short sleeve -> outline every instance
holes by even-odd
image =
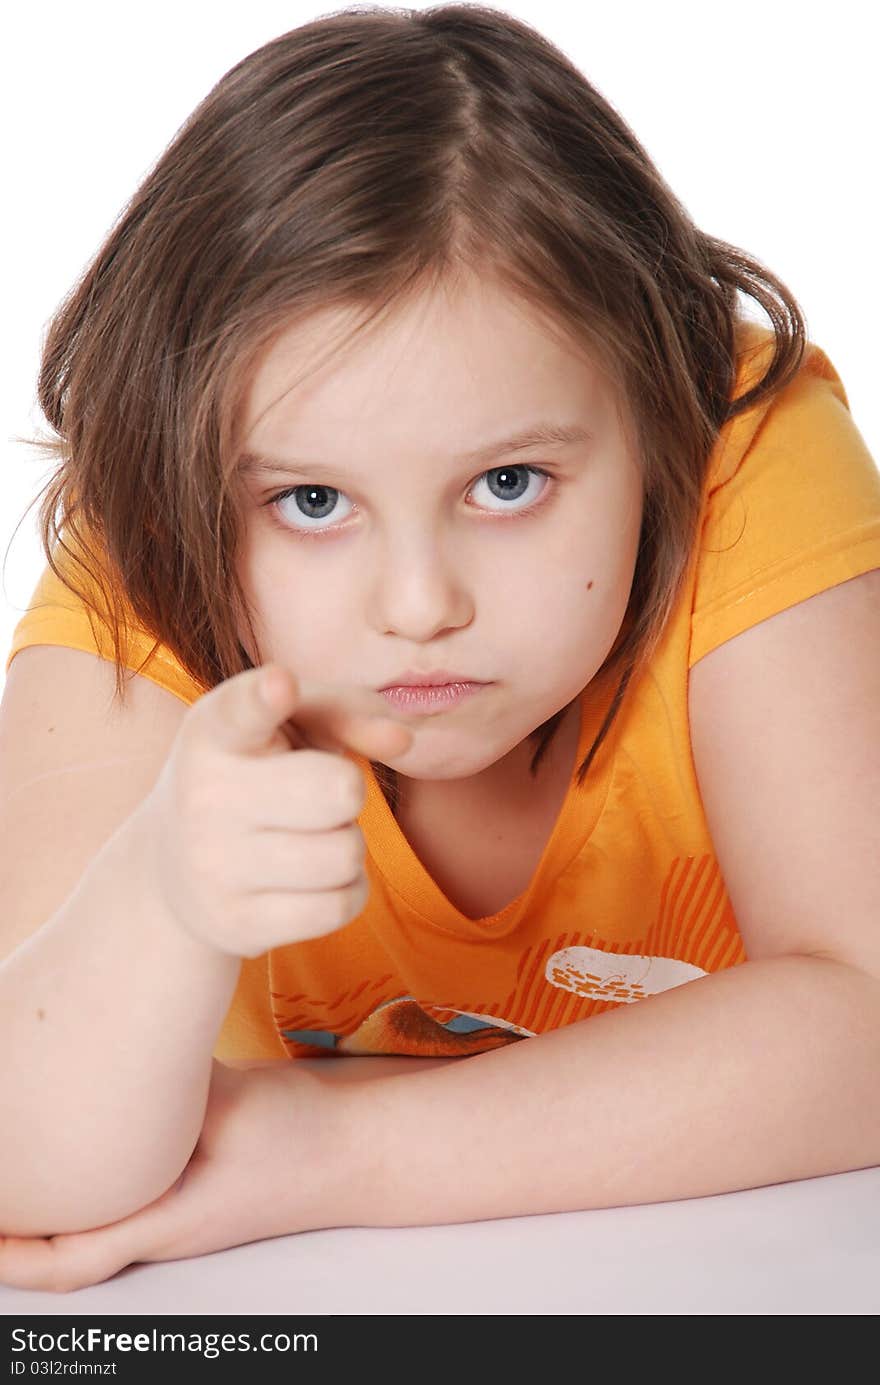
[[[56,645],[82,650],[111,661],[115,658],[112,637],[109,628],[88,612],[84,602],[65,585],[47,564],[44,568],[26,609],[15,627],[6,660],[6,673],[20,649],[33,645]],[[168,649],[131,621],[129,627],[126,666],[189,704],[196,700],[203,691]]]
[[[799,373],[767,406],[757,426],[744,417],[741,435],[748,439],[740,456],[731,462],[729,447],[723,450],[714,485],[710,471],[696,569],[692,610],[689,667],[713,649],[752,626],[828,588],[880,566],[880,471],[851,415],[842,381],[824,352],[810,343]]]

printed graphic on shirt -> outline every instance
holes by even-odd
[[[537,1033],[496,1014],[473,1012],[421,1002],[406,994],[381,1003],[347,1036],[323,1030],[281,1029],[285,1042],[314,1051],[309,1056],[329,1054],[400,1054],[430,1056],[462,1056],[503,1046]],[[587,999],[629,1003],[705,975],[702,969],[671,958],[604,953],[598,949],[580,946],[561,949],[549,956],[543,977],[551,986]]]
[[[612,954],[591,947],[577,946],[562,949],[551,955],[546,965],[545,976],[550,984],[588,998],[611,1000],[630,1004],[644,996],[656,994],[706,975],[704,969],[673,958],[639,955]]]
[[[499,989],[464,991],[469,969],[463,967],[459,994],[426,997],[391,972],[366,980],[323,1001],[312,996],[272,991],[275,1024],[292,1057],[355,1054],[409,1054],[415,1056],[459,1056],[497,1048],[589,1017],[687,983],[745,960],[745,950],[717,862],[712,854],[674,858],[662,886],[654,918],[640,936],[627,942],[602,936],[598,929],[565,931],[530,943],[494,982]],[[687,960],[673,954],[686,945]]]
[[[351,1034],[341,1035],[319,1031],[283,1030],[281,1035],[287,1042],[313,1047],[321,1054],[331,1051],[338,1055],[397,1054],[431,1056],[460,1056],[496,1048],[526,1036],[505,1021],[488,1015],[457,1013],[453,1019],[441,1023],[431,1015],[432,1006],[420,1004],[413,996],[401,996],[380,1004]]]

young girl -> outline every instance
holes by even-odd
[[[17,1114],[0,1135],[0,1283],[65,1290],[106,1278],[131,1261],[177,1258],[314,1227],[434,1223],[685,1198],[862,1167],[880,1161],[880,935],[877,930],[880,476],[850,415],[844,386],[783,283],[743,252],[697,230],[620,117],[551,43],[501,11],[458,5],[414,11],[343,11],[285,34],[237,64],[204,99],[149,175],[48,330],[38,388],[58,462],[39,511],[47,567],[12,641],[0,725],[0,779],[6,859],[0,889],[0,1041],[16,1058],[0,1075],[0,1104]],[[351,1082],[347,1063],[288,1061],[370,1054],[426,1059]],[[770,329],[743,315],[742,294],[767,313]]]

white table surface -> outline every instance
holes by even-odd
[[[880,1171],[879,1167],[693,1200],[438,1226],[395,1228],[334,1228],[267,1240],[191,1259],[130,1266],[108,1281],[65,1295],[0,1287],[0,1315],[335,1314],[378,1315],[638,1314],[643,1315],[843,1315],[880,1313]],[[357,1059],[364,1077],[382,1067],[416,1059]]]

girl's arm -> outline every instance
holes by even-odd
[[[422,1225],[680,1199],[847,1170],[880,1162],[880,1120],[876,1092],[880,1039],[880,982],[842,963],[806,956],[790,956],[747,963],[575,1024],[472,1057],[448,1059],[374,1058],[274,1063],[240,1074],[217,1065],[201,1140],[181,1180],[153,1204],[116,1224],[51,1240],[0,1240],[0,1282],[28,1289],[69,1290],[100,1282],[130,1263],[194,1257],[255,1240],[325,1227]]]
[[[391,1226],[443,1223],[691,1198],[880,1165],[880,980],[847,964],[813,956],[787,956],[753,961],[553,1031],[429,1071],[383,1077],[339,1091],[351,1140],[340,1150],[335,1181],[353,1224]]]
[[[188,937],[167,913],[148,870],[147,825],[135,811],[92,859],[75,889],[52,917],[0,964],[0,1111],[0,1235],[38,1236],[80,1230],[120,1219],[159,1196],[179,1175],[195,1147],[203,1121],[212,1069],[212,1050],[236,986],[241,960]]]

